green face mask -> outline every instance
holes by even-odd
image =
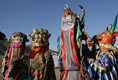
[[[22,44],[23,40],[23,37],[19,36],[21,35],[17,35],[12,38],[12,43],[18,44]]]

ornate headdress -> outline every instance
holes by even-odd
[[[34,32],[29,34],[29,35],[32,39],[32,44],[33,48],[41,46],[39,47],[43,46],[41,47],[47,47],[49,44],[49,39],[51,35],[48,31],[49,30],[45,30],[41,28],[39,29],[34,28],[33,31]]]
[[[28,41],[27,37],[24,33],[20,32],[17,32],[13,33],[10,37],[10,42],[15,36],[20,35],[23,39],[23,41],[28,42],[29,40]]]
[[[63,17],[65,17],[69,15],[76,17],[76,15],[72,12],[70,8],[67,7],[69,6],[65,5],[64,10]]]

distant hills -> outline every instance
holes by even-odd
[[[0,55],[4,55],[4,54],[9,46],[10,43],[6,40],[4,41],[0,40]]]

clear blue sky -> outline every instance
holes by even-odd
[[[91,37],[96,34],[100,33],[106,29],[111,23],[113,23],[115,17],[118,13],[118,0],[0,0],[0,31],[6,34],[7,38],[9,38],[12,33],[20,31],[28,35],[32,31],[34,27],[37,28],[43,28],[49,30],[50,34],[51,32],[50,45],[50,49],[57,50],[56,45],[57,47],[56,39],[57,41],[57,36],[59,35],[60,31],[61,23],[61,19],[63,12],[64,5],[67,4],[72,11],[78,14],[79,12],[81,15],[81,10],[78,5],[82,5],[84,7],[85,11],[85,28]],[[28,39],[30,39],[30,42],[26,44],[30,44],[31,43],[31,39],[29,36]],[[118,30],[118,24],[116,30],[117,32]],[[115,45],[118,47],[118,44]]]

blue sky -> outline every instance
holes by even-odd
[[[34,27],[37,28],[43,28],[49,30],[50,34],[51,32],[50,45],[50,49],[57,50],[56,46],[57,46],[56,40],[60,32],[61,22],[61,18],[63,13],[64,5],[67,4],[71,9],[74,13],[81,14],[81,10],[78,5],[82,5],[84,7],[85,11],[85,28],[88,33],[91,37],[96,34],[103,32],[109,25],[113,23],[115,17],[118,13],[118,0],[0,0],[0,31],[6,34],[7,38],[9,38],[11,34],[15,32],[19,32],[19,31],[24,33],[27,35],[32,31]],[[26,43],[29,44],[31,43],[31,38],[29,36],[28,38],[30,41],[30,42]],[[118,30],[118,24],[116,30],[117,32]],[[118,44],[115,45],[118,47]]]

